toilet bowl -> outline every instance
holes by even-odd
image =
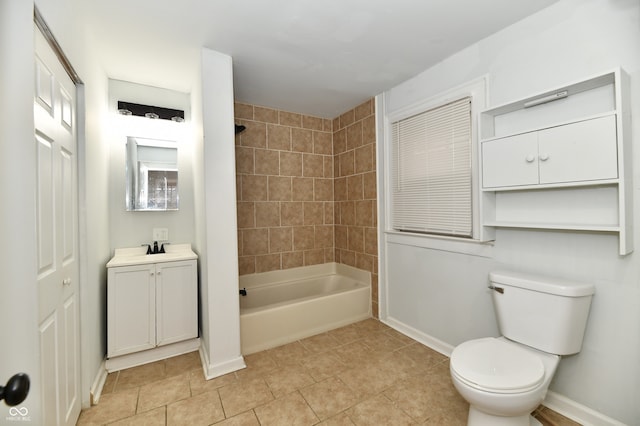
[[[541,352],[501,337],[470,340],[456,347],[451,356],[450,365],[451,377],[456,389],[470,404],[468,425],[531,425],[530,413],[535,410],[543,400],[560,358],[559,356]]]

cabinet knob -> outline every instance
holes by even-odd
[[[526,162],[531,163],[535,160],[535,157],[532,155],[530,154],[526,156]]]
[[[547,161],[549,159],[549,155],[547,154],[541,154],[539,158],[540,158],[541,161]]]
[[[65,278],[64,280],[63,278],[62,284],[66,286],[70,285],[71,283],[71,278]]]

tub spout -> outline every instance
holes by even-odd
[[[246,296],[247,294],[246,288],[241,289],[239,290],[239,294],[242,296]]]

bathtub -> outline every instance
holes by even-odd
[[[323,264],[241,276],[240,289],[246,288],[246,296],[240,296],[240,321],[242,354],[246,355],[288,343],[352,323],[371,317],[371,306],[370,273],[344,265],[335,263]]]

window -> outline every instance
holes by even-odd
[[[394,230],[472,238],[473,234],[472,171],[471,97],[465,97],[391,123],[391,225]]]

